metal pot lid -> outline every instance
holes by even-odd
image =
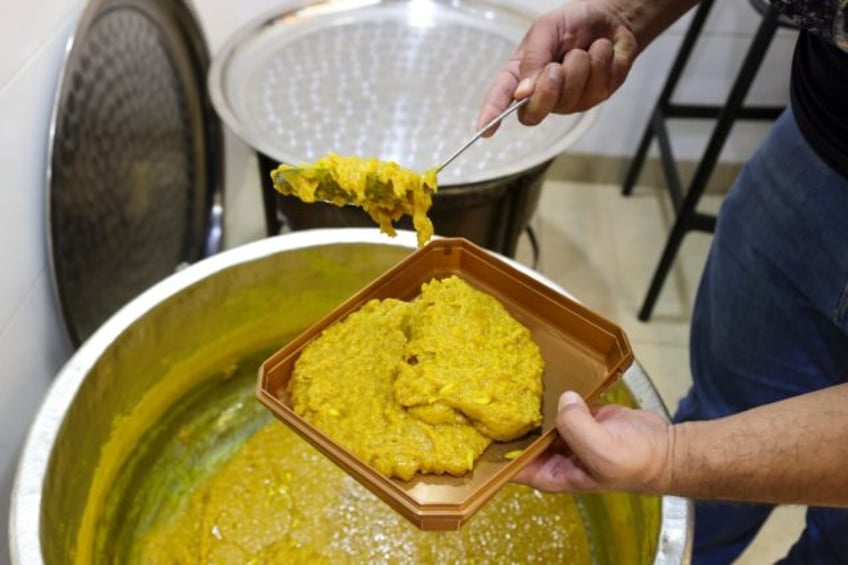
[[[52,275],[69,335],[76,345],[86,339],[104,320],[139,293],[181,267],[217,250],[220,243],[219,202],[222,176],[222,140],[219,122],[208,101],[205,81],[210,59],[201,33],[189,8],[183,3],[170,0],[90,0],[70,42],[53,109],[47,173],[47,219]]]
[[[532,21],[532,16],[478,0],[400,0],[354,1],[332,0],[315,5],[294,7],[259,18],[233,35],[214,58],[209,73],[210,96],[223,121],[252,147],[275,160],[291,164],[312,161],[328,153],[376,157],[422,171],[442,161],[474,133],[476,117],[488,85],[504,62],[511,56]],[[478,142],[440,174],[441,185],[467,184],[501,178],[525,171],[558,155],[587,129],[594,112],[565,116],[553,116],[533,129],[521,126],[514,117],[506,120],[496,136]]]

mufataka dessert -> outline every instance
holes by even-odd
[[[476,289],[457,276],[423,283],[420,295],[410,302],[395,299],[373,300],[324,331],[304,348],[294,367],[289,389],[293,409],[304,419],[386,475],[408,480],[418,473],[462,475],[472,469],[478,457],[494,441],[512,441],[541,425],[543,359],[527,328],[514,319],[495,297]]]
[[[419,247],[424,245],[433,234],[433,225],[427,214],[432,204],[432,196],[437,190],[437,176],[434,168],[422,174],[402,167],[394,162],[368,158],[330,154],[312,163],[295,166],[283,165],[272,171],[271,176],[276,190],[285,195],[292,195],[307,203],[322,201],[341,206],[350,204],[361,207],[380,227],[381,231],[391,236],[395,235],[394,223],[404,215],[410,215],[417,234]]]

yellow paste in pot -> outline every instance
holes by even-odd
[[[253,563],[266,565],[395,563],[400,564],[471,564],[504,562],[589,564],[593,562],[579,508],[569,494],[544,494],[522,485],[507,484],[462,530],[449,532],[421,532],[288,429],[273,421],[259,429],[208,481],[197,486],[181,510],[144,533],[126,565],[228,565]]]
[[[510,441],[541,425],[543,359],[527,328],[514,319],[496,298],[474,288],[456,276],[423,284],[420,295],[410,303],[394,299],[373,300],[329,328],[304,348],[296,363],[289,388],[293,409],[309,422],[386,475],[407,480],[419,473],[462,475],[472,469],[477,458],[494,441]]]
[[[432,203],[432,194],[437,191],[437,178],[435,167],[422,174],[401,167],[398,163],[369,158],[331,154],[312,163],[295,166],[281,165],[271,173],[275,189],[285,195],[292,195],[307,203],[323,201],[339,206],[351,204],[361,207],[380,227],[381,231],[391,236],[396,234],[393,224],[404,215],[410,215],[417,234],[419,246],[424,245],[433,234],[433,225],[427,215]]]

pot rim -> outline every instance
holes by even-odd
[[[138,320],[164,300],[209,277],[234,266],[265,258],[283,252],[324,245],[358,243],[405,247],[414,250],[417,246],[416,233],[400,229],[396,237],[390,238],[374,228],[322,228],[278,235],[242,245],[204,259],[164,279],[139,295],[115,313],[84,342],[58,372],[34,418],[22,449],[12,490],[8,536],[12,563],[43,563],[40,528],[43,487],[51,453],[67,412],[85,378],[108,347]],[[691,548],[693,513],[691,501],[676,496],[662,496],[661,519],[655,564],[687,563]],[[637,360],[621,377],[641,407],[668,418],[669,414],[658,393]],[[574,298],[570,293],[543,275],[511,259],[501,257],[523,272],[549,286]]]

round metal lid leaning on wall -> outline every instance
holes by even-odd
[[[206,71],[210,59],[203,36],[190,9],[179,0],[91,0],[84,10],[69,46],[54,105],[50,136],[47,178],[48,238],[54,284],[71,341],[78,346],[121,306],[180,267],[220,250],[221,238],[223,140],[220,123],[209,102],[206,89]]]

